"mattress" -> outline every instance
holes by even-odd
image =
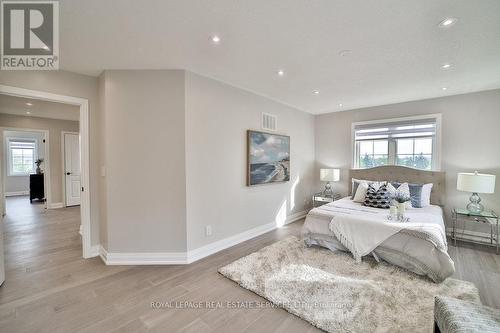
[[[435,282],[441,282],[455,272],[454,265],[446,250],[439,249],[434,243],[413,233],[403,230],[388,238],[372,252],[373,256],[418,274],[427,276]],[[309,246],[315,245],[325,247],[333,251],[348,251],[337,239],[329,227],[331,220],[339,210],[357,214],[379,214],[388,215],[388,210],[366,207],[347,197],[337,201],[312,209],[308,214],[302,229],[302,236],[305,242]],[[445,231],[442,209],[438,206],[431,205],[427,207],[407,209],[406,214],[413,221],[418,221],[420,214],[433,215],[432,221],[427,222],[436,224]]]

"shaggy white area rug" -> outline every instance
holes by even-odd
[[[364,258],[362,263],[356,264],[351,255],[316,247],[308,248],[302,241],[295,237],[290,237],[233,262],[219,269],[221,274],[321,329],[331,332],[432,332],[434,295],[442,295],[480,303],[478,290],[472,283],[449,278],[440,284],[397,267],[383,262],[379,263],[370,258]]]

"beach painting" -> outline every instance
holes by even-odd
[[[248,130],[247,134],[248,156],[248,170],[247,185],[249,186],[281,182],[285,182],[290,180],[290,137],[288,136],[267,133],[263,132]]]

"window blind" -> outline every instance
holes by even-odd
[[[36,143],[34,140],[16,139],[10,139],[9,142],[9,148],[12,149],[35,149]]]
[[[383,123],[356,125],[354,129],[355,131],[355,141],[400,138],[434,137],[436,134],[436,118],[431,118],[429,119],[424,119],[405,121],[399,121]]]

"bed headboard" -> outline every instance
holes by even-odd
[[[400,166],[381,166],[367,169],[350,169],[349,183],[352,178],[377,181],[402,182],[415,183],[419,184],[430,183],[434,183],[431,195],[431,204],[442,206],[444,204],[445,186],[445,172],[437,171],[429,171],[421,170]],[[349,184],[349,192],[352,193],[352,184]]]

